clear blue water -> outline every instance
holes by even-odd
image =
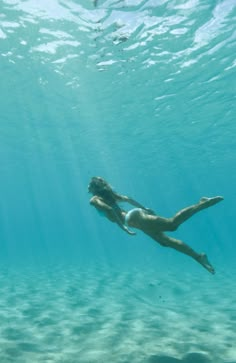
[[[236,250],[235,246],[236,162],[236,72],[236,5],[235,0],[213,1],[138,0],[116,1],[2,0],[0,17],[1,95],[0,149],[1,187],[0,210],[0,250],[2,305],[1,321],[3,338],[0,342],[0,362],[102,362],[163,363],[162,356],[166,356],[166,363],[183,362],[236,362],[232,322],[236,319],[231,305],[234,301]],[[224,195],[224,202],[200,213],[174,233],[197,250],[206,252],[218,274],[212,276],[190,259],[173,251],[162,248],[140,232],[133,238],[103,218],[89,205],[88,182],[93,175],[104,176],[118,192],[129,195],[164,216],[171,216],[179,209],[196,202],[203,196]],[[179,337],[173,335],[171,326],[154,324],[151,317],[175,311],[183,325],[200,305],[191,308],[201,297],[201,315],[208,316],[213,307],[216,316],[195,329],[193,340],[179,347]],[[101,331],[101,326],[91,324],[85,327],[62,328],[59,318],[67,307],[67,321],[80,314],[105,324],[113,314],[123,311],[119,328],[110,320],[109,335],[103,334],[95,350],[92,333]],[[197,346],[197,341],[214,339],[213,321],[219,321],[226,326],[229,336],[219,335],[214,353],[211,345]],[[142,315],[140,301],[145,302],[145,326],[139,329],[139,338],[135,338],[134,328]],[[162,325],[166,341],[160,346],[155,346],[157,325]],[[164,287],[160,294],[170,302],[161,304],[161,312],[155,310],[160,293],[156,277]],[[81,339],[73,354],[65,349],[79,335]],[[25,313],[23,306],[16,320],[15,309],[20,309],[22,302],[36,308]],[[186,316],[179,311],[180,301],[185,301],[189,310]],[[116,306],[107,299],[115,285]],[[61,338],[46,340],[49,324],[52,338],[60,330]],[[111,348],[125,337],[129,337],[115,353]],[[148,336],[150,341],[142,350],[139,341]],[[47,308],[59,312],[57,317],[46,315]],[[53,320],[41,330],[39,321]],[[32,342],[32,333],[45,339]],[[168,285],[179,285],[170,293]],[[192,334],[183,330],[184,340]],[[81,347],[86,340],[88,344],[84,351]],[[89,304],[90,313],[82,309]],[[76,301],[69,305],[68,296]],[[76,291],[79,280],[82,291]],[[128,315],[133,322],[126,325]],[[198,281],[204,281],[203,291]],[[106,310],[100,310],[107,300]],[[147,286],[154,286],[151,294]],[[81,299],[86,302],[77,305]]]

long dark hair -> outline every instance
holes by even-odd
[[[88,188],[91,193],[100,197],[106,202],[111,205],[114,205],[120,198],[119,194],[115,192],[112,188],[109,183],[108,183],[101,177],[92,177],[92,178],[89,184]]]

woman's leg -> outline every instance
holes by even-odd
[[[170,229],[167,230],[172,231],[173,231],[177,229],[181,224],[190,218],[195,214],[202,210],[210,207],[218,203],[223,200],[223,197],[219,196],[217,196],[212,198],[208,198],[204,197],[200,199],[199,203],[196,204],[183,209],[176,213],[176,214],[173,218],[169,219],[169,225]]]
[[[163,246],[172,248],[178,251],[191,257],[199,263],[206,269],[211,273],[214,275],[215,271],[213,267],[210,263],[208,259],[206,254],[202,253],[198,253],[196,252],[189,246],[180,240],[175,239],[168,236],[162,233],[161,233],[154,239]]]

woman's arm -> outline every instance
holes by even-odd
[[[98,210],[106,214],[107,217],[112,221],[117,223],[121,229],[122,229],[126,232],[131,235],[135,235],[136,233],[132,231],[131,231],[124,225],[122,220],[115,208],[113,208],[106,203],[100,198],[96,196],[95,196],[91,198],[90,203],[92,205]]]

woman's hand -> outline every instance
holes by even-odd
[[[128,234],[132,235],[136,235],[136,233],[130,230],[126,227],[124,225],[124,229]]]

